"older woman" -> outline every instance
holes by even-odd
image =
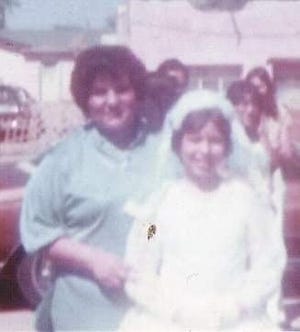
[[[123,202],[131,197],[140,198],[150,185],[152,165],[151,158],[151,142],[147,142],[139,105],[143,98],[145,71],[143,64],[126,47],[109,46],[91,48],[79,54],[72,76],[71,89],[74,99],[88,119],[87,124],[76,131],[63,141],[48,154],[29,183],[22,211],[21,224],[21,237],[26,250],[31,253],[44,249],[55,268],[55,273],[53,286],[43,300],[37,312],[37,330],[99,330],[104,331],[115,330],[128,305],[126,298],[123,294],[123,285],[127,277],[128,269],[122,260],[128,230],[132,220],[123,213]]]

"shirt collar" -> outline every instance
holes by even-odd
[[[106,138],[105,136],[101,134],[99,130],[92,123],[88,123],[84,127],[86,131],[90,133],[93,144],[98,151],[107,156],[119,162],[120,160],[121,162],[125,159],[127,159],[127,157],[130,152],[143,144],[145,140],[147,135],[147,131],[145,129],[145,124],[141,125],[137,135],[135,139],[131,142],[127,149],[120,149]]]

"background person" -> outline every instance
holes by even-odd
[[[176,95],[177,99],[185,92],[188,87],[189,83],[189,74],[187,66],[177,59],[168,59],[164,61],[158,66],[158,67],[156,71],[158,74],[164,77],[169,77],[173,79],[175,83],[176,89]]]
[[[28,185],[22,210],[21,223],[21,236],[24,246],[30,254],[44,249],[55,268],[55,274],[53,286],[46,295],[37,311],[37,329],[42,331],[59,330],[85,330],[110,331],[118,328],[118,324],[128,307],[128,301],[123,292],[123,285],[127,278],[128,268],[122,259],[125,248],[127,233],[131,225],[131,219],[123,211],[123,203],[131,197],[141,197],[151,183],[152,164],[151,143],[147,143],[140,105],[144,97],[145,67],[128,48],[117,46],[93,47],[79,54],[72,74],[71,89],[75,101],[87,118],[87,124],[66,138],[46,156]]]
[[[181,95],[187,89],[189,81],[189,75],[187,67],[183,63],[176,59],[168,59],[160,64],[156,71],[147,73],[146,84],[146,93],[144,107],[145,116],[147,119],[147,124],[150,131],[154,133],[159,133],[162,129],[168,112]]]
[[[155,133],[159,133],[163,127],[164,122],[167,114],[170,109],[174,103],[177,99],[177,84],[174,79],[168,76],[163,76],[155,72],[151,72],[147,74],[146,81],[146,88],[144,106],[145,117],[147,120],[147,127],[150,132]]]
[[[260,106],[262,114],[262,118],[260,126],[261,136],[265,141],[265,145],[268,146],[269,151],[273,156],[273,162],[280,166],[293,158],[295,152],[293,148],[291,138],[289,132],[291,125],[291,116],[287,107],[279,106],[277,105],[275,91],[274,83],[266,69],[262,67],[255,67],[246,74],[246,81],[252,84],[257,90],[260,100]]]
[[[232,83],[227,92],[227,96],[233,105],[237,115],[236,120],[232,123],[235,128],[238,121],[242,124],[245,130],[244,132],[239,131],[239,141],[243,142],[243,149],[237,149],[231,161],[236,168],[247,177],[256,192],[272,209],[274,213],[273,227],[282,229],[283,225],[286,191],[286,187],[280,165],[278,162],[278,155],[276,150],[272,150],[266,140],[261,129],[264,119],[263,110],[258,92],[254,86],[246,81],[241,80]],[[269,312],[272,313],[273,317],[278,320],[282,319],[282,314],[279,310],[277,304],[281,296],[281,290],[278,288],[278,292],[273,294],[273,299],[269,303]]]
[[[275,160],[275,156],[270,152],[269,147],[263,137],[260,129],[263,119],[263,114],[258,93],[254,86],[243,80],[232,82],[228,89],[227,96],[233,106],[236,113],[235,119],[233,123],[234,128],[238,121],[245,130],[239,132],[239,141],[243,141],[243,148],[233,155],[233,164],[243,172],[250,180],[254,187],[270,201],[274,190],[273,182],[275,173],[280,179],[277,192],[279,192],[281,197],[277,203],[281,211],[283,204],[283,197],[284,193],[282,176]]]
[[[255,87],[246,81],[240,80],[232,83],[229,87],[227,91],[227,96],[233,105],[236,112],[237,117],[242,125],[247,135],[251,142],[256,142],[260,140],[260,127],[262,120],[263,114],[260,101],[260,98]]]
[[[265,68],[261,67],[255,67],[248,72],[246,76],[245,80],[250,83],[256,88],[261,100],[260,101],[263,112],[265,116],[277,119],[279,115],[279,112],[276,101],[274,84],[270,76]]]
[[[234,148],[229,115],[227,111],[230,106],[225,100],[212,93],[198,91],[185,94],[170,114],[172,133],[168,148],[173,148],[183,166],[184,172],[182,177],[174,180],[163,189],[155,199],[146,203],[144,213],[139,215],[130,235],[127,250],[127,261],[133,268],[126,287],[128,293],[135,302],[135,306],[126,316],[121,326],[124,331],[141,331],[146,326],[148,331],[224,330],[237,331],[254,331],[272,329],[277,330],[268,317],[266,310],[267,302],[279,288],[285,260],[285,252],[280,225],[274,227],[273,212],[246,182],[233,174],[226,166],[229,155]],[[149,226],[154,225],[156,231],[149,237]]]

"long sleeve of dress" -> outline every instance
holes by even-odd
[[[135,221],[128,238],[126,254],[125,260],[131,268],[132,273],[130,278],[126,285],[126,291],[130,298],[135,302],[136,306],[141,307],[158,318],[169,320],[172,316],[175,307],[176,299],[168,292],[173,287],[167,287],[171,285],[163,285],[158,273],[161,261],[162,249],[162,237],[160,225],[155,214],[159,201],[162,197],[162,192],[152,196],[147,203],[140,211],[139,215]]]
[[[282,229],[282,219],[276,217],[271,208],[263,202],[253,197],[252,204],[248,205],[253,207],[249,216],[247,230],[248,264],[248,271],[245,275],[245,281],[242,289],[238,296],[238,300],[243,307],[250,310],[254,309],[262,305],[266,305],[269,299],[280,290],[281,279],[286,260],[286,254],[283,240]]]

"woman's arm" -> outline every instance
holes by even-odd
[[[106,288],[117,290],[118,289],[122,289],[127,276],[128,271],[124,264],[120,258],[110,253],[108,253],[99,248],[93,247],[83,243],[78,242],[70,238],[62,237],[58,239],[47,248],[48,257],[57,268],[77,274],[83,275],[96,281],[100,285]]]
[[[22,242],[26,250],[31,253],[46,249],[53,264],[63,270],[68,270],[72,273],[78,273],[86,276],[94,280],[104,287],[113,288],[121,288],[126,277],[126,268],[119,258],[111,254],[105,252],[99,248],[91,247],[67,237],[68,231],[65,221],[65,205],[66,197],[65,190],[70,172],[70,167],[67,155],[64,150],[56,150],[49,153],[38,168],[28,184],[23,202],[20,226],[20,230]]]

